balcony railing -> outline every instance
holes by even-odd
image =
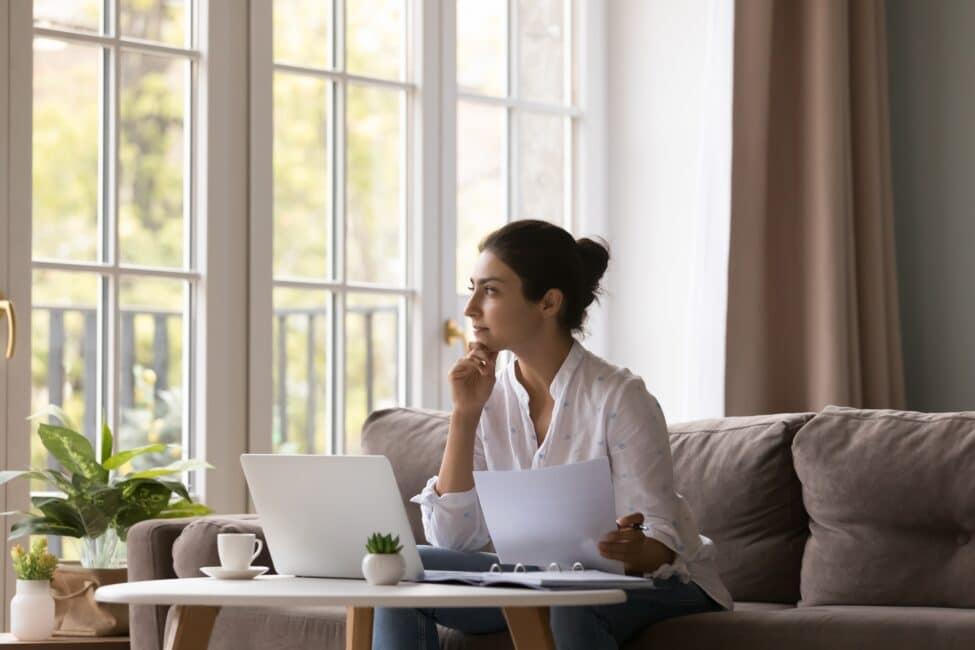
[[[65,398],[65,347],[68,338],[64,318],[70,314],[78,314],[82,317],[81,352],[84,416],[81,422],[83,433],[94,445],[97,433],[98,396],[96,388],[98,377],[97,336],[97,311],[93,308],[64,307],[49,305],[34,305],[34,313],[46,313],[48,317],[48,359],[46,383],[49,403],[62,405]],[[168,310],[122,309],[120,315],[120,349],[119,404],[122,409],[132,409],[135,404],[135,371],[137,364],[135,326],[138,318],[149,317],[153,322],[152,359],[144,366],[154,370],[156,392],[167,389],[171,347],[168,319],[181,318],[181,312]],[[307,414],[315,414],[318,401],[322,396],[326,378],[316,376],[314,358],[322,350],[316,350],[316,333],[320,324],[328,322],[329,312],[324,309],[287,308],[274,310],[274,314],[278,327],[278,350],[284,350],[291,320],[304,320],[307,334],[304,355],[307,372],[304,409]],[[365,349],[365,405],[367,414],[374,409],[376,382],[376,356],[373,343],[374,321],[377,314],[392,313],[395,320],[395,332],[400,330],[400,311],[396,305],[348,306],[345,313],[362,318]],[[288,354],[279,354],[277,358],[277,380],[275,406],[276,423],[284,435],[288,432],[289,404]],[[314,417],[306,417],[305,433],[307,449],[314,449]],[[400,338],[396,336],[393,359],[398,363]]]

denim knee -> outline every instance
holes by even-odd
[[[618,646],[606,624],[592,607],[578,606],[580,607],[551,607],[550,612],[550,627],[558,650],[616,650]]]

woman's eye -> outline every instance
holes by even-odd
[[[485,287],[485,293],[489,294],[493,294],[497,291],[494,288],[490,287]]]

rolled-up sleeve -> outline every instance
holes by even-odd
[[[647,536],[656,539],[674,552],[676,556],[674,562],[661,567],[651,575],[661,579],[676,574],[686,581],[690,577],[686,563],[698,558],[703,542],[697,534],[689,508],[681,496],[675,492],[673,465],[666,420],[657,400],[646,390],[644,382],[637,377],[621,386],[618,399],[612,400],[606,423],[606,440],[611,465],[615,498],[619,516],[638,512],[643,513]]]
[[[477,497],[475,489],[438,495],[435,488],[438,478],[436,474],[428,480],[421,493],[411,498],[411,502],[419,504],[421,509],[424,532],[428,542],[434,546],[462,551],[478,551],[490,542],[490,536]],[[474,471],[486,469],[480,430],[479,426],[474,449]]]

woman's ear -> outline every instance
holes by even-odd
[[[556,288],[551,288],[543,296],[540,302],[541,309],[544,316],[548,316],[557,317],[561,309],[564,299],[564,295],[562,291]]]

